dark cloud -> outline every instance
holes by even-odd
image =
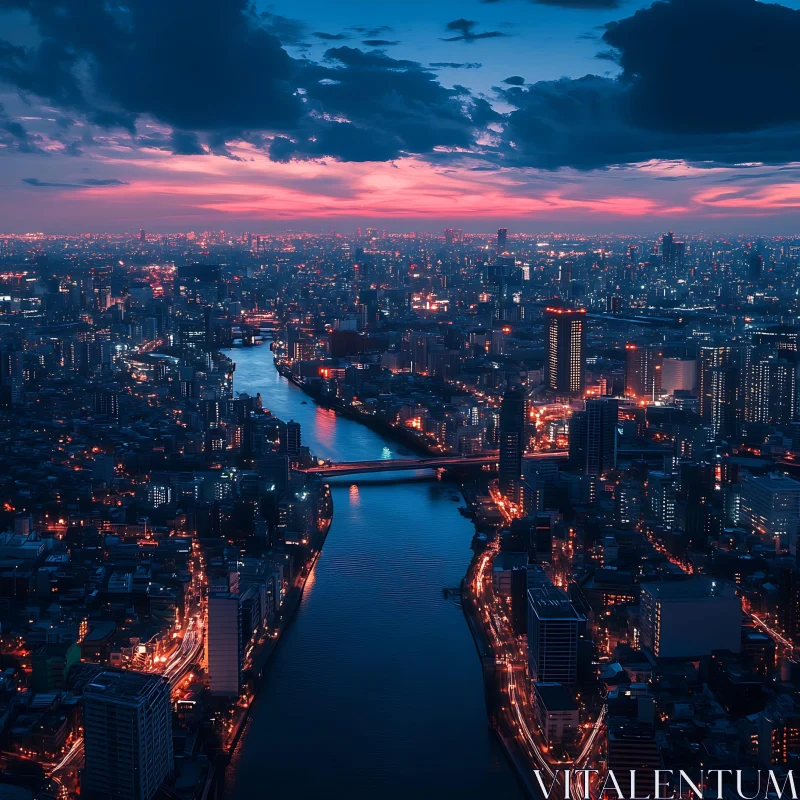
[[[0,39],[0,82],[10,84],[26,95],[37,95],[68,117],[82,117],[97,126],[126,128],[135,146],[152,147],[184,155],[216,154],[232,157],[227,142],[247,141],[284,159],[290,150],[299,157],[392,158],[405,153],[426,153],[436,147],[471,147],[476,129],[470,100],[462,88],[448,89],[439,84],[434,72],[415,62],[394,60],[379,52],[366,53],[352,47],[329,50],[323,63],[291,57],[281,44],[301,44],[308,32],[302,23],[280,15],[256,12],[248,0],[129,0],[123,4],[97,0],[0,0],[0,10],[26,10],[39,36],[36,45],[23,47]],[[368,47],[388,47],[396,42],[384,37],[390,26],[358,28]],[[37,146],[23,130],[5,120],[4,139],[13,139],[18,150]],[[174,133],[137,135],[138,119],[153,119],[171,128]],[[346,38],[347,34],[316,32],[313,36],[324,40]]]
[[[514,75],[507,78],[502,81],[505,84],[512,86],[522,86],[525,84],[525,80],[523,77]]]
[[[385,33],[393,32],[394,29],[390,26],[386,25],[375,27],[351,26],[349,29],[363,36],[370,38],[378,37]]]
[[[461,41],[469,43],[479,40],[492,38],[503,37],[508,35],[499,31],[492,31],[476,33],[474,29],[478,22],[461,18],[447,23],[445,27],[447,31],[459,33],[456,36],[443,38],[442,41],[452,42]]]
[[[479,69],[483,67],[483,63],[473,62],[433,62],[429,65],[431,69],[442,69],[446,68],[455,69]]]
[[[682,159],[707,165],[758,162],[776,164],[799,159],[800,107],[786,100],[800,90],[800,64],[792,56],[792,44],[800,35],[800,12],[751,0],[663,0],[620,21],[607,25],[602,37],[622,71],[618,78],[593,76],[536,83],[525,89],[514,86],[501,92],[502,98],[517,108],[506,117],[504,162],[547,168],[570,167],[590,169],[654,159]],[[744,98],[758,98],[756,106]]]
[[[558,7],[569,9],[581,9],[585,10],[600,9],[615,9],[621,6],[623,0],[528,0],[534,4]],[[485,4],[494,4],[502,0],[480,0]]]
[[[133,131],[136,116],[146,114],[183,130],[215,130],[221,127],[291,127],[302,115],[302,105],[291,84],[295,64],[260,17],[253,12],[247,0],[170,0],[131,0],[123,5],[99,0],[62,0],[56,3],[33,0],[0,0],[0,9],[28,11],[41,40],[33,47],[19,47],[6,42],[0,42],[0,79],[25,92],[41,96],[60,108],[81,112],[96,124],[124,126]],[[274,16],[266,21],[275,26]]]
[[[78,189],[96,187],[125,185],[126,182],[116,179],[93,179],[91,178],[82,180],[78,183],[54,182],[43,181],[36,178],[23,178],[22,182],[37,188],[63,188]]]
[[[314,37],[324,41],[339,41],[348,39],[350,37],[346,34],[342,33],[331,34],[331,33],[317,31],[310,34]]]
[[[198,136],[195,132],[187,132],[174,130],[171,139],[172,152],[177,155],[205,155],[206,152]]]
[[[406,152],[425,153],[438,146],[468,148],[473,144],[475,128],[482,124],[475,115],[483,114],[481,104],[466,97],[461,87],[445,88],[438,82],[434,73],[414,61],[395,59],[380,51],[365,52],[351,47],[339,47],[327,51],[324,64],[308,64],[303,83],[312,115],[308,135],[302,127],[298,135],[273,142],[270,152],[271,157],[285,159],[288,151],[295,157],[315,157],[323,148],[350,160],[388,160]]]
[[[607,27],[602,39],[617,52],[623,80],[630,84],[631,112],[639,124],[661,130],[694,133],[722,133],[753,130],[800,120],[800,105],[786,100],[800,90],[800,61],[792,54],[800,33],[800,12],[780,5],[746,0],[674,0],[655,4]],[[681,42],[679,47],[664,48],[668,42]]]
[[[304,44],[307,30],[307,25],[299,20],[268,12],[261,12],[258,16],[259,23],[268,33],[277,38],[285,45],[299,45]]]
[[[47,153],[37,143],[41,138],[37,135],[29,133],[20,121],[9,118],[5,111],[4,106],[0,103],[0,143],[21,153],[34,153],[43,154]]]

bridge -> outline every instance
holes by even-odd
[[[499,455],[495,454],[480,454],[473,456],[448,456],[412,459],[388,459],[368,461],[329,463],[307,468],[303,472],[328,477],[343,475],[430,469],[436,469],[495,465],[499,460]],[[563,459],[567,457],[567,451],[554,451],[528,454],[523,457],[525,461],[553,459]]]

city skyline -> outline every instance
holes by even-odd
[[[145,0],[87,14],[81,2],[63,2],[59,12],[26,0],[0,2],[4,46],[0,50],[0,213],[5,231],[63,233],[89,229],[118,232],[142,227],[159,232],[204,228],[282,230],[288,223],[313,230],[371,224],[391,229],[456,226],[475,231],[507,224],[519,231],[641,232],[670,227],[688,232],[791,234],[800,200],[795,147],[798,116],[786,99],[799,78],[787,54],[800,28],[800,3],[766,4],[748,0],[668,0],[651,4],[640,0],[556,0],[422,4],[258,4],[204,0],[198,6],[175,2],[168,12]],[[213,58],[201,53],[213,41]]]

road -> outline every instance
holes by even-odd
[[[574,759],[559,760],[551,750],[535,722],[533,700],[527,673],[527,649],[514,633],[503,603],[494,593],[493,578],[493,563],[500,545],[497,540],[490,543],[478,559],[468,585],[474,596],[482,624],[498,666],[496,673],[503,693],[509,700],[501,709],[502,727],[511,734],[529,760],[532,770],[538,769],[548,786],[556,778],[556,784],[563,783],[563,770],[572,769],[571,786],[573,797],[583,797],[583,792],[574,771],[595,764],[603,743],[605,726],[605,707],[593,723],[588,724],[579,755]],[[506,500],[492,487],[489,492],[507,523],[518,514],[518,509]]]

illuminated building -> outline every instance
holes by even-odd
[[[619,402],[613,398],[595,398],[587,401],[585,411],[574,413],[570,421],[569,435],[570,447],[570,462],[589,476],[597,477],[616,467],[616,445]]]
[[[779,350],[771,353],[751,356],[748,361],[744,378],[744,421],[765,424],[788,424],[797,418],[797,364],[780,357]]]
[[[576,610],[564,592],[547,581],[528,590],[528,641],[529,675],[532,680],[538,682],[553,682],[573,687],[578,682],[578,664],[580,641],[584,637],[586,620]]]
[[[625,396],[636,399],[654,401],[660,397],[662,392],[662,354],[660,348],[649,346],[638,346],[634,344],[626,344],[625,377]]]
[[[647,518],[657,521],[669,529],[674,525],[675,519],[676,491],[676,479],[674,475],[660,471],[654,471],[649,473],[646,486],[647,508]]]
[[[642,585],[640,611],[642,644],[657,657],[670,658],[693,658],[710,655],[715,650],[729,650],[737,654],[741,649],[742,610],[741,601],[732,588],[708,578],[695,577],[689,580],[670,582],[646,583]]]
[[[585,384],[585,346],[586,328],[585,309],[548,307],[545,313],[547,324],[547,347],[546,380],[547,388],[555,392],[567,394],[583,393]]]
[[[497,234],[497,252],[501,254],[507,251],[508,235],[508,230],[505,228],[499,228]]]
[[[800,752],[800,714],[792,710],[784,711],[777,706],[764,711],[759,718],[758,754],[759,762],[764,766],[776,764],[786,764],[792,756]]]
[[[736,354],[734,348],[727,346],[704,346],[699,349],[697,363],[697,384],[700,400],[700,413],[703,422],[707,424],[712,422],[712,408],[713,404],[712,377],[714,369],[728,367],[734,364]]]
[[[123,800],[151,800],[164,780],[171,774],[173,764],[170,689],[167,679],[155,674],[146,674],[130,671],[105,671],[94,677],[84,690],[84,732],[85,766],[81,786],[81,795],[85,797],[114,797]]]
[[[756,533],[778,540],[781,547],[795,552],[798,529],[800,525],[800,482],[784,474],[772,473],[767,475],[753,476],[745,476],[742,481],[741,492],[740,520],[751,527]]]
[[[505,392],[501,406],[499,432],[500,444],[499,467],[499,491],[515,503],[519,503],[522,471],[522,457],[525,447],[525,395],[522,387],[513,387]]]

